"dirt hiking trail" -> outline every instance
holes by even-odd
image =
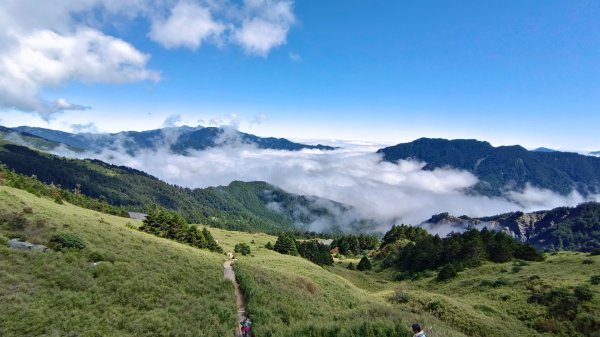
[[[224,278],[231,281],[233,283],[235,290],[236,306],[237,308],[236,337],[242,337],[241,327],[240,322],[247,318],[246,305],[238,284],[235,277],[235,273],[232,267],[232,262],[233,261],[229,260],[224,262]]]

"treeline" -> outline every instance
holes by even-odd
[[[409,273],[416,273],[428,270],[434,270],[444,266],[444,273],[451,276],[464,268],[479,266],[483,261],[506,262],[515,259],[534,261],[539,261],[544,258],[531,245],[520,242],[503,232],[494,232],[485,228],[481,230],[471,228],[462,233],[451,233],[445,238],[441,238],[437,235],[432,235],[421,229],[403,225],[395,226],[384,236],[383,251],[385,255],[384,266],[393,266],[401,271]]]
[[[300,256],[318,265],[332,265],[334,261],[330,253],[329,247],[321,243],[314,239],[302,241],[298,241],[288,234],[281,234],[278,238],[275,244],[272,248],[273,250],[282,254],[297,256]],[[271,249],[271,246],[269,242],[266,247],[267,248]]]
[[[164,238],[187,244],[191,246],[203,249],[209,249],[210,251],[222,253],[223,249],[220,247],[206,227],[200,231],[197,226],[188,224],[182,216],[174,212],[169,211],[153,205],[145,219],[143,221],[143,225],[138,228],[142,231]]]
[[[330,248],[333,249],[337,248],[339,253],[343,255],[356,255],[368,250],[376,249],[379,243],[379,239],[376,236],[364,234],[355,235],[351,234],[349,235],[345,235],[339,236],[334,239],[330,245]]]
[[[53,184],[47,184],[39,180],[36,175],[28,176],[17,173],[10,169],[5,164],[0,164],[0,185],[4,185],[23,190],[40,197],[44,196],[52,199],[57,203],[61,204],[65,201],[80,207],[109,214],[126,217],[129,215],[123,208],[109,204],[105,198],[93,198],[82,194],[78,184],[72,191]]]

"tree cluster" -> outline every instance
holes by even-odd
[[[332,249],[337,247],[340,254],[345,255],[355,255],[363,252],[369,250],[376,249],[379,243],[378,238],[372,235],[361,234],[359,235],[344,235],[336,237],[330,245]]]
[[[187,224],[184,218],[178,214],[153,205],[143,222],[143,225],[139,228],[140,230],[157,236],[173,240],[199,248],[208,249],[215,252],[223,252],[223,251],[206,227],[200,231],[197,226]]]
[[[298,252],[302,257],[307,259],[316,264],[321,265],[332,265],[334,261],[330,253],[329,247],[325,245],[320,243],[316,240],[306,240],[298,243]]]
[[[480,231],[474,228],[469,229],[463,233],[452,233],[443,239],[436,235],[424,234],[419,230],[408,230],[405,225],[391,229],[396,233],[403,232],[418,234],[411,237],[386,233],[387,241],[391,241],[390,237],[395,236],[408,239],[417,239],[404,245],[397,246],[394,251],[388,253],[388,261],[398,269],[405,272],[414,273],[426,270],[434,270],[440,267],[451,264],[455,266],[445,269],[442,278],[453,275],[455,270],[465,267],[474,267],[480,265],[483,261],[504,262],[516,259],[535,261],[542,260],[542,256],[530,245],[517,241],[505,233],[501,232],[495,232],[484,229]]]
[[[307,259],[316,264],[321,265],[333,265],[333,259],[330,254],[329,247],[315,240],[297,241],[291,236],[287,234],[281,234],[272,249],[282,254],[291,255],[295,256],[299,255],[306,259]]]

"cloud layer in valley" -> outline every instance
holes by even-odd
[[[333,151],[306,150],[294,151],[265,150],[228,141],[226,146],[199,151],[188,151],[187,155],[173,154],[165,143],[158,151],[140,151],[134,157],[122,151],[106,151],[102,153],[85,155],[113,163],[140,169],[171,183],[190,188],[225,185],[234,180],[249,181],[265,181],[292,193],[322,197],[346,204],[357,208],[350,214],[344,214],[347,224],[358,218],[372,219],[382,224],[382,230],[391,223],[419,224],[434,214],[448,212],[455,215],[484,216],[519,210],[530,211],[577,204],[589,200],[574,192],[566,196],[529,186],[521,191],[508,191],[503,199],[465,193],[465,190],[477,183],[477,178],[469,172],[446,168],[430,171],[422,170],[424,163],[412,161],[401,161],[397,163],[384,162],[376,152],[377,146],[364,144],[345,144],[343,148]],[[315,223],[314,229],[323,229],[324,224]],[[600,200],[596,195],[592,200]]]
[[[61,0],[51,1],[22,0],[0,2],[0,108],[36,113],[46,121],[67,110],[88,110],[87,106],[69,101],[65,98],[48,99],[43,96],[44,90],[72,81],[91,83],[126,83],[144,81],[160,81],[161,71],[147,67],[151,55],[136,48],[133,44],[106,31],[117,32],[129,23],[139,19],[147,24],[147,37],[167,49],[184,48],[195,50],[208,43],[221,47],[229,44],[238,46],[247,54],[266,57],[271,49],[286,43],[288,32],[294,22],[293,1],[277,0],[214,1],[210,0],[135,0],[131,1],[111,0]]]

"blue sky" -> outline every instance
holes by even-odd
[[[141,0],[128,7],[111,0],[89,0],[90,6],[75,7],[68,1],[58,1],[51,15],[40,5],[32,12],[27,6],[37,6],[34,0],[25,0],[18,4],[0,4],[0,20],[0,30],[13,32],[0,37],[2,72],[10,72],[6,60],[21,66],[27,76],[22,95],[11,90],[12,82],[0,80],[0,123],[10,126],[27,124],[73,131],[72,125],[87,125],[87,129],[112,132],[127,129],[140,130],[161,127],[169,117],[178,125],[237,123],[241,130],[261,135],[305,139],[355,139],[397,143],[421,137],[476,138],[499,144],[520,144],[531,147],[543,146],[571,150],[600,150],[597,130],[600,125],[600,1],[295,1],[255,0],[224,2],[201,0],[166,0],[152,6]],[[50,53],[43,45],[63,41],[85,42],[114,52],[117,40],[132,47],[118,57],[93,49],[82,54],[60,51],[61,74],[51,73],[46,66],[29,72],[31,60],[23,50]],[[88,70],[96,64],[81,61],[96,52],[101,60],[113,60],[114,66],[101,65],[96,72]],[[176,19],[194,19],[178,27]],[[257,22],[268,24],[260,27],[248,25]],[[37,15],[45,19],[31,24]],[[23,79],[11,73],[15,82]],[[94,33],[82,34],[84,28]]]

